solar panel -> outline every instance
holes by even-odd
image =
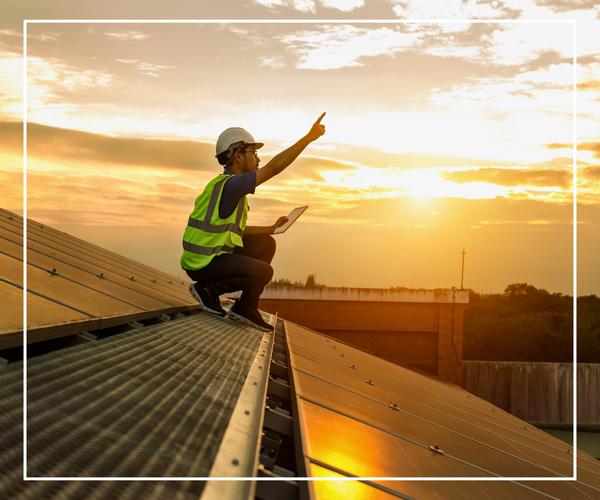
[[[510,482],[454,481],[448,480],[432,482],[428,481],[339,481],[348,476],[311,462],[308,467],[311,476],[317,478],[331,478],[327,481],[317,481],[309,483],[315,500],[327,500],[339,498],[358,498],[362,500],[390,500],[400,498],[408,500],[441,499],[457,500],[484,499],[525,500],[548,500],[548,496],[523,486]],[[580,498],[575,491],[575,496],[566,498]]]
[[[32,342],[139,321],[177,312],[195,309],[199,306],[188,292],[189,283],[34,221],[28,221],[27,247],[27,315],[28,341]],[[23,293],[23,218],[0,209],[0,281],[12,306],[7,312],[8,317],[0,331],[0,350],[22,344],[22,305],[18,305],[18,295]]]
[[[295,324],[285,322],[290,364],[292,368],[307,474],[316,477],[418,477],[559,478],[573,476],[573,448],[557,439],[457,387],[417,371],[387,361]],[[579,462],[579,482],[535,481],[480,483],[476,482],[365,480],[359,484],[314,482],[310,487],[316,499],[347,498],[355,494],[362,498],[524,498],[588,498],[600,497],[600,465],[587,457]]]
[[[357,419],[384,429],[394,436],[400,436],[407,441],[419,443],[427,453],[432,453],[430,447],[438,445],[446,455],[481,468],[488,472],[504,476],[555,476],[557,471],[565,476],[569,476],[572,469],[572,463],[543,455],[534,449],[520,449],[513,443],[504,441],[496,435],[452,417],[446,417],[433,410],[417,406],[405,401],[393,402],[389,400],[389,393],[368,385],[364,381],[348,380],[348,376],[337,377],[335,373],[301,363],[296,364],[301,396],[347,414]],[[319,378],[302,373],[304,367],[320,372]],[[325,376],[328,380],[322,380],[320,376]]]
[[[532,432],[522,429],[523,423],[519,428],[525,434],[526,440],[511,428],[507,428],[495,423],[488,422],[483,416],[474,415],[480,413],[478,408],[472,413],[460,410],[448,403],[439,403],[434,394],[422,388],[422,395],[417,387],[405,388],[401,383],[401,378],[394,383],[381,379],[375,371],[367,371],[350,356],[331,359],[311,351],[294,346],[297,368],[309,373],[322,372],[326,380],[357,391],[367,397],[377,397],[384,403],[396,404],[404,411],[408,411],[416,417],[461,432],[468,432],[471,437],[483,442],[492,440],[495,446],[508,453],[516,453],[525,458],[542,453],[544,460],[547,453],[559,460],[558,466],[568,465],[567,475],[571,475],[572,459],[565,451],[566,447],[557,448],[557,441],[531,426]],[[513,442],[524,444],[523,452],[514,451]],[[293,346],[298,341],[290,336],[290,342]],[[485,403],[487,412],[491,414],[489,403]],[[471,396],[463,392],[462,397],[466,399]],[[478,399],[473,396],[474,403]],[[546,438],[551,445],[545,443]],[[316,366],[320,363],[325,367]],[[368,384],[369,379],[373,385]]]
[[[2,297],[3,307],[3,319],[0,323],[0,336],[8,338],[12,332],[12,337],[18,338],[23,336],[19,333],[23,328],[23,290],[0,280],[0,297]]]
[[[405,369],[386,361],[345,345],[333,339],[329,342],[323,336],[307,330],[299,336],[297,326],[290,326],[289,341],[291,345],[308,347],[309,352],[303,355],[317,360],[319,355],[325,355],[330,359],[324,362],[344,371],[354,364],[353,374],[361,373],[365,380],[373,379],[373,383],[386,389],[460,418],[470,420],[508,439],[516,439],[536,446],[540,446],[548,453],[556,453],[557,439],[530,425],[524,430],[524,422],[496,407],[458,388],[437,382],[414,371]],[[345,358],[341,357],[340,345],[344,347],[347,353],[350,348],[352,354],[345,354]],[[564,457],[565,448],[561,447],[557,456]],[[303,354],[297,346],[298,353]],[[338,347],[337,352],[332,346]]]

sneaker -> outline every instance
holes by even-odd
[[[196,288],[195,284],[191,284],[189,288],[190,293],[199,303],[202,310],[221,316],[226,316],[226,311],[221,307],[220,303],[219,298],[212,293],[205,287],[200,287]]]
[[[237,299],[236,301],[227,314],[229,318],[256,329],[267,332],[272,332],[275,328],[264,321],[257,308],[254,308],[250,306],[243,306]]]

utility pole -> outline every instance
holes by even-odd
[[[461,252],[462,256],[462,263],[461,282],[461,290],[463,290],[463,286],[464,270],[464,261],[466,253],[465,249],[463,247],[463,251]]]

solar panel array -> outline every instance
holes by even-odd
[[[360,476],[360,481],[318,481],[306,483],[312,499],[416,499],[600,499],[600,465],[592,458],[578,451],[578,482],[566,480],[573,472],[573,448],[453,385],[386,361],[295,324],[285,323],[298,435],[296,441],[307,477],[335,479]],[[261,335],[228,320],[200,314],[38,356],[28,361],[29,419],[28,463],[31,475],[95,477],[128,476],[206,476],[209,471]],[[31,220],[27,232],[27,294],[29,343],[199,308],[188,292],[188,283]],[[5,473],[0,484],[0,497],[8,493],[11,498],[103,498],[111,496],[122,498],[198,498],[206,484],[202,482],[139,483],[127,482],[22,482],[22,368],[17,361],[0,369],[0,466]],[[3,298],[3,320],[0,327],[0,350],[22,344],[23,250],[23,218],[0,209],[0,293]],[[552,479],[547,481],[520,478]]]
[[[29,220],[27,227],[27,310],[28,343],[99,329],[197,308],[198,304],[193,300],[188,291],[189,283],[37,222]],[[0,208],[0,293],[4,302],[4,316],[0,328],[0,350],[22,344],[23,316],[23,218]]]
[[[519,481],[518,478],[564,478],[573,476],[573,449],[563,442],[457,387],[381,359],[297,325],[286,322],[286,335],[297,403],[303,454],[307,475],[314,477],[411,478],[514,478],[509,482],[388,480],[374,479],[361,482],[336,483],[318,482],[310,483],[314,499],[355,498],[510,498],[558,498],[568,500],[580,498],[600,498],[600,463],[585,454],[578,453],[578,481]]]

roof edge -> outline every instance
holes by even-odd
[[[302,287],[266,286],[260,299],[289,300],[317,300],[340,301],[381,302],[437,303],[454,303],[465,304],[469,302],[469,290],[437,289],[404,289],[400,290],[369,288],[321,287]]]

